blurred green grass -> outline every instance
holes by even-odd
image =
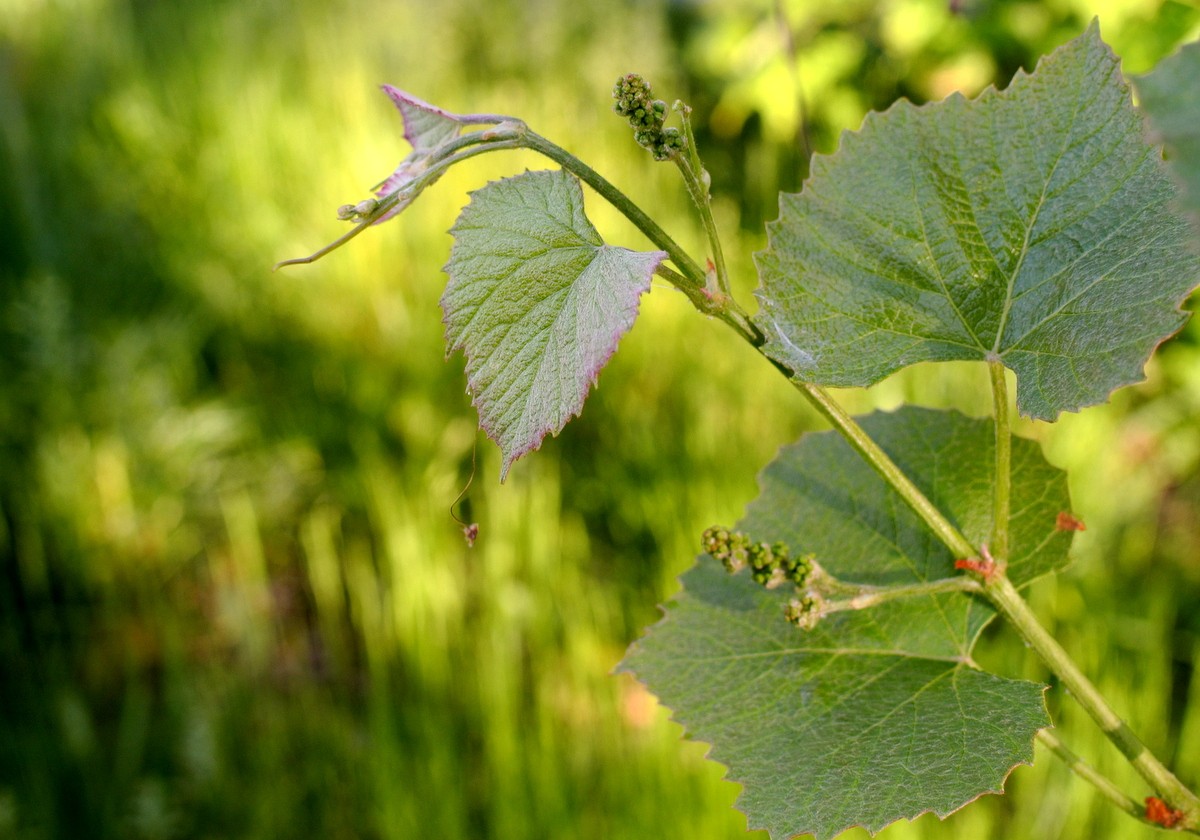
[[[0,838],[739,837],[745,829],[732,786],[635,683],[607,675],[691,561],[704,526],[736,520],[772,452],[818,422],[769,369],[665,288],[656,289],[578,421],[517,466],[501,488],[496,450],[481,438],[469,505],[482,537],[468,550],[447,510],[469,475],[476,427],[458,358],[444,362],[438,299],[451,221],[472,187],[544,162],[528,155],[483,158],[450,173],[408,213],[313,266],[271,274],[274,261],[306,253],[340,233],[332,208],[363,197],[405,153],[397,119],[376,85],[388,81],[453,110],[513,112],[597,166],[700,254],[700,232],[668,167],[651,167],[607,108],[611,79],[634,68],[696,106],[738,287],[748,299],[763,218],[773,216],[776,188],[799,186],[795,96],[770,3],[618,2],[604,7],[513,0],[374,3],[89,0],[0,3]],[[1200,349],[1192,326],[1151,365],[1148,382],[1057,426],[1025,425],[1071,473],[1077,510],[1088,523],[1072,572],[1034,588],[1034,604],[1143,736],[1191,782],[1200,781],[1200,516]],[[786,4],[797,38],[813,147],[830,152],[840,130],[901,94],[919,100],[1000,80],[1081,29],[1092,12],[1133,72],[1143,70],[1200,27],[1196,6],[1182,3],[979,3],[954,17],[941,2]],[[930,816],[885,830],[884,837],[1150,837],[1044,755],[1012,774],[1009,789],[940,823]],[[843,400],[856,412],[913,401],[983,413],[987,378],[967,365],[912,370]],[[1140,785],[1069,700],[1049,694],[1064,739],[1140,794]],[[1036,660],[995,627],[982,658],[1007,673],[1046,680]],[[640,245],[636,232],[593,199],[588,212],[612,241]]]

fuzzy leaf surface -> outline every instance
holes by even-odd
[[[1165,59],[1149,74],[1133,78],[1142,106],[1154,130],[1164,143],[1169,153],[1168,166],[1184,188],[1186,206],[1200,225],[1200,83],[1200,42],[1194,42],[1183,47],[1178,53]]]
[[[1160,151],[1147,143],[1118,64],[1094,26],[1043,60],[1032,75],[1018,74],[1005,91],[988,90],[973,101],[958,95],[918,108],[906,102],[867,117],[860,132],[844,134],[837,154],[816,158],[802,194],[782,196],[780,219],[769,226],[769,248],[758,256],[760,312],[756,321],[768,339],[766,351],[805,381],[838,386],[867,386],[914,362],[999,359],[1017,374],[1017,402],[1022,414],[1046,420],[1105,400],[1115,388],[1140,380],[1144,364],[1155,347],[1184,323],[1180,303],[1200,278],[1200,264],[1186,249],[1187,224],[1171,207],[1176,190],[1164,173]]]
[[[455,239],[446,269],[450,278],[441,301],[449,348],[465,350],[468,386],[485,432],[502,447],[502,480],[515,459],[538,447],[547,434],[557,434],[570,418],[579,414],[589,389],[637,316],[640,296],[649,289],[654,270],[668,256],[663,252],[637,252],[605,244],[584,214],[582,190],[576,178],[562,171],[539,171],[497,181],[475,191],[451,231]]]
[[[665,617],[632,646],[620,668],[634,673],[673,713],[691,738],[711,744],[710,756],[728,767],[728,778],[744,786],[736,806],[747,814],[750,828],[766,828],[775,839],[808,833],[826,839],[858,824],[874,832],[896,820],[931,811],[943,817],[986,792],[999,792],[1014,765],[1032,762],[1034,734],[1049,723],[1039,685],[989,674],[972,666],[969,652],[992,612],[984,602],[956,593],[892,601],[869,609],[828,614],[810,632],[794,628],[782,615],[791,592],[757,586],[745,570],[731,577],[717,561],[704,554],[681,579],[683,590],[666,608]],[[876,585],[901,585],[953,576],[954,559],[895,494],[837,434],[827,432],[809,435],[781,452],[760,477],[761,492],[738,527],[759,541],[787,543],[793,552],[813,552],[822,566],[844,581]],[[976,545],[990,533],[993,432],[990,423],[949,412],[909,408],[864,417],[861,425]],[[1010,519],[1010,575],[1019,585],[1065,565],[1071,534],[1056,529],[1057,513],[1070,510],[1065,475],[1045,462],[1034,442],[1013,440],[1013,497],[1025,501]]]

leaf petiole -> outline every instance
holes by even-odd
[[[995,439],[995,464],[993,494],[993,528],[989,545],[999,573],[1003,573],[1007,566],[1009,555],[1009,525],[1011,501],[1011,437],[1008,393],[1004,366],[999,360],[988,360],[988,366],[992,388],[994,407]]]

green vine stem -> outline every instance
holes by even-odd
[[[717,287],[709,292],[732,296],[728,273],[718,230],[712,214],[710,193],[707,174],[699,157],[690,117],[691,108],[682,102],[676,102],[674,108],[680,115],[686,142],[686,155],[676,153],[673,158],[682,175],[688,191],[699,212],[711,250]]]
[[[1140,821],[1144,821],[1144,809],[1115,785],[1112,781],[1089,765],[1048,729],[1039,730],[1036,737],[1054,755],[1066,764],[1070,770],[1082,779],[1091,784],[1107,799],[1119,809]]]
[[[1181,827],[1191,830],[1200,827],[1200,799],[1157,759],[1131,729],[1112,709],[1099,691],[1082,672],[1070,656],[1041,625],[1027,604],[1006,576],[999,573],[984,583],[984,593],[1044,662],[1155,792],[1170,805],[1183,811],[1185,815]]]
[[[951,551],[958,558],[972,557],[977,551],[962,534],[903,472],[848,413],[821,387],[798,380],[788,372],[790,381],[868,463],[901,497],[904,501]]]
[[[1001,573],[1006,569],[1009,556],[1009,524],[1011,500],[1011,437],[1008,393],[1004,365],[998,360],[989,360],[988,365],[993,393],[995,437],[995,466],[993,488],[993,527],[989,549]]]

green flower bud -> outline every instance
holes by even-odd
[[[786,578],[797,586],[804,586],[812,572],[815,558],[814,554],[806,554],[796,557],[784,556],[780,562],[780,566]]]
[[[720,526],[713,526],[704,531],[701,538],[701,549],[722,563],[729,572],[733,573],[750,566],[752,578],[761,585],[774,587],[788,580],[800,586],[812,570],[812,555],[805,555],[797,559],[792,559],[789,547],[784,543],[755,542],[744,532],[730,530]]]
[[[747,546],[747,561],[751,568],[756,571],[765,571],[769,572],[773,564],[773,556],[770,550],[770,546],[765,543],[755,543]]]
[[[614,110],[617,114],[626,117],[635,131],[635,141],[648,150],[657,161],[669,160],[686,148],[686,139],[677,128],[663,128],[668,111],[668,105],[664,100],[651,99],[651,86],[638,74],[627,74],[617,80],[613,88]]]
[[[639,74],[627,74],[616,81],[613,91],[613,98],[617,101],[613,108],[618,115],[632,118],[634,113],[640,109],[644,112],[651,110],[650,101],[650,86]]]
[[[739,569],[749,564],[749,556],[751,544],[749,539],[743,532],[732,532],[730,540],[730,561],[733,565],[734,569]]]
[[[746,563],[744,540],[739,539],[740,535],[731,533],[727,528],[715,526],[706,530],[702,536],[701,546],[704,551],[722,563],[730,573],[740,570]]]
[[[684,150],[687,144],[685,136],[677,129],[672,127],[664,129],[663,143],[666,148],[672,152],[679,152]]]
[[[636,130],[634,135],[636,143],[648,149],[652,149],[656,145],[661,134],[660,130],[649,128]]]
[[[714,526],[705,530],[702,536],[701,544],[702,550],[719,560],[722,554],[727,552],[730,538],[730,532],[722,527]]]
[[[814,628],[821,618],[820,611],[820,603],[818,599],[807,594],[790,600],[784,609],[785,618],[799,629],[810,630]]]
[[[662,130],[655,143],[649,147],[655,159],[661,161],[670,159],[682,151],[687,145],[684,137],[676,128],[667,128]]]

